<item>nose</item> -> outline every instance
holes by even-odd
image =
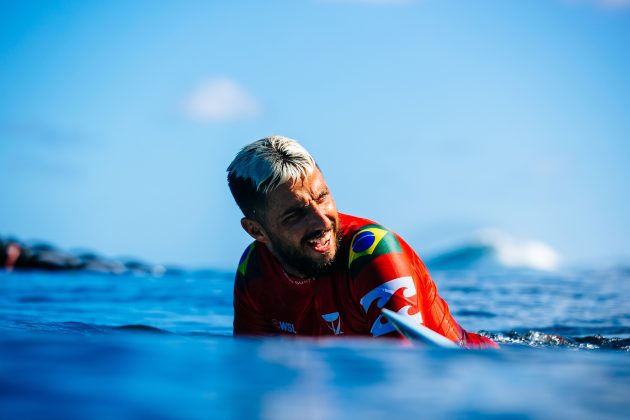
[[[318,230],[322,230],[326,231],[332,229],[332,224],[331,220],[327,217],[326,212],[326,207],[320,204],[314,203],[310,206],[309,223],[309,227],[311,231]]]

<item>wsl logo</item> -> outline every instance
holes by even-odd
[[[341,331],[341,327],[340,318],[339,312],[335,312],[331,313],[322,315],[322,317],[326,323],[328,327],[335,335],[340,335],[344,333]]]
[[[294,334],[297,334],[297,332],[294,324],[292,323],[287,322],[283,321],[279,321],[276,319],[272,319],[272,323],[274,326],[276,328],[283,332]]]
[[[391,280],[378,286],[361,298],[360,302],[366,314],[374,302],[380,310],[391,300],[394,295],[401,291],[403,296],[409,300],[415,297],[417,293],[412,277],[407,276]],[[395,327],[380,314],[373,324],[371,330],[371,334],[376,337],[382,335],[395,331]],[[399,315],[407,317],[415,324],[422,324],[422,317],[420,313],[410,314],[409,311],[413,307],[410,305],[406,305],[397,311]]]

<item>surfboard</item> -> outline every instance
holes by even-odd
[[[383,308],[382,313],[389,322],[404,336],[413,342],[421,342],[426,345],[431,347],[446,348],[460,348],[459,346],[447,338],[424,326],[419,324],[415,324],[411,322],[406,318],[390,310]]]

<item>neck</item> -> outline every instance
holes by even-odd
[[[313,281],[315,279],[312,277],[302,277],[296,276],[290,273],[285,270],[283,270],[283,274],[284,274],[286,279],[291,283],[295,285],[300,286],[307,284]],[[292,278],[292,276],[295,277],[299,277],[297,278]]]

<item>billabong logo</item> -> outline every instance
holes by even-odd
[[[326,323],[328,327],[335,335],[340,335],[344,333],[341,330],[341,326],[339,312],[335,312],[331,313],[322,315],[322,317]]]
[[[272,319],[272,324],[277,328],[284,332],[295,334],[297,334],[297,332],[294,324],[292,323],[287,322],[283,321],[279,321],[275,319]]]
[[[407,276],[391,280],[376,287],[361,298],[360,302],[366,314],[375,301],[378,308],[382,309],[400,289],[405,298],[411,300],[417,293],[412,277]],[[395,330],[394,326],[388,321],[383,319],[383,315],[379,315],[373,324],[370,332],[375,337],[389,333]],[[414,323],[422,324],[422,317],[419,312],[412,315],[408,312],[413,306],[407,305],[397,311],[397,313],[408,318]]]

